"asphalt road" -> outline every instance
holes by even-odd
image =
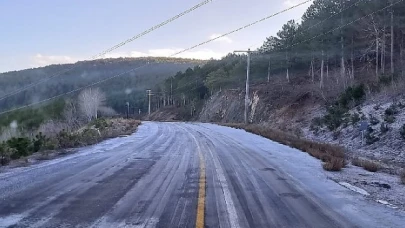
[[[76,154],[24,168],[14,169],[0,174],[0,227],[203,227],[329,227],[404,227],[405,222],[403,213],[369,201],[327,179],[320,167],[320,163],[306,154],[240,130],[232,129],[209,124],[163,123],[146,122],[141,125],[137,133],[127,137],[109,140],[97,145],[83,149]]]

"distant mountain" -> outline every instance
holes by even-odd
[[[52,65],[44,67],[4,73],[0,74],[0,98],[5,95],[45,78],[64,72],[66,69],[73,68],[73,69],[25,91],[0,101],[0,111],[1,111],[35,102],[70,91],[130,70],[146,64],[148,65],[126,74],[120,76],[97,85],[107,94],[108,104],[119,112],[128,100],[135,106],[143,105],[143,99],[145,95],[145,90],[151,88],[180,71],[206,63],[201,60],[158,57],[144,57],[142,58],[129,58],[103,59],[91,61],[83,61],[72,64],[68,64]]]

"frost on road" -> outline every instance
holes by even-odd
[[[243,131],[209,124],[173,123],[162,123],[146,122],[140,126],[138,132],[128,137],[112,139],[91,147],[85,148],[76,154],[24,168],[12,169],[0,174],[0,227],[194,227],[202,225],[206,227],[401,227],[405,224],[405,213],[366,199],[362,196],[328,179],[319,162],[302,152]],[[204,213],[200,214],[201,221],[197,222],[197,211],[202,208]],[[205,189],[202,195],[200,186],[203,182]]]

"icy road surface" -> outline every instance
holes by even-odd
[[[351,191],[328,179],[319,162],[306,154],[244,131],[209,124],[144,122],[135,134],[128,137],[112,139],[91,147],[85,148],[76,154],[24,168],[13,169],[0,174],[0,227],[202,227],[267,227],[286,227],[290,228],[311,227],[405,227],[405,213],[365,199],[362,195]]]

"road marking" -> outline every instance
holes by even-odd
[[[227,181],[225,177],[224,172],[219,161],[217,157],[213,155],[213,152],[209,147],[208,150],[212,158],[214,163],[214,167],[220,184],[223,191],[224,197],[225,202],[229,219],[230,225],[231,228],[240,228],[238,216],[236,210],[230,191]]]
[[[199,151],[200,171],[200,172],[199,182],[199,186],[198,203],[197,209],[196,228],[204,228],[205,212],[205,201],[206,179],[206,175],[205,173],[206,171],[204,158],[200,149]]]
[[[195,141],[198,152],[199,160],[199,170],[200,170],[198,198],[197,209],[197,214],[195,227],[198,228],[204,228],[205,224],[205,207],[206,187],[206,170],[204,157],[202,153],[201,148],[195,136],[189,131],[185,128],[178,126],[188,132],[193,139]]]

